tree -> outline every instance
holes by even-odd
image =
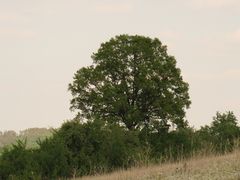
[[[234,144],[234,140],[238,138],[240,134],[240,130],[237,124],[237,119],[233,112],[229,111],[225,113],[220,114],[222,113],[217,112],[215,117],[213,117],[213,121],[211,125],[211,132],[214,139],[215,143],[219,149],[223,151],[230,150],[233,148]]]
[[[176,67],[176,62],[175,58],[167,54],[167,47],[163,45],[158,39],[152,39],[147,37],[139,36],[120,35],[101,45],[99,49],[92,57],[93,61],[93,65],[82,68],[75,73],[73,82],[68,86],[73,96],[71,103],[71,110],[78,110],[78,115],[82,116],[87,119],[96,118],[104,120],[110,123],[117,123],[126,127],[130,130],[156,126],[168,128],[170,122],[178,126],[184,126],[185,109],[189,107],[190,103],[188,91],[188,85],[182,78],[180,69]]]

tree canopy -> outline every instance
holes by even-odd
[[[175,58],[167,53],[167,47],[161,43],[159,39],[152,39],[147,37],[141,36],[120,35],[113,38],[101,45],[97,52],[92,55],[93,63],[91,66],[81,68],[75,73],[73,82],[68,86],[73,96],[71,103],[71,110],[78,110],[78,115],[88,119],[94,118],[98,118],[110,123],[115,123],[123,125],[130,130],[142,128],[146,127],[155,129],[168,128],[171,123],[178,126],[184,126],[184,122],[185,110],[190,106],[190,100],[188,92],[188,84],[183,81],[180,69],[176,67],[176,62]]]

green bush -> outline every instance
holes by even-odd
[[[134,162],[134,157],[137,153],[138,143],[139,143],[137,135],[133,132],[128,131],[121,127],[117,125],[106,125],[101,121],[96,120],[91,122],[83,123],[77,120],[69,121],[63,124],[62,126],[56,134],[54,134],[54,138],[60,138],[65,144],[70,154],[72,163],[71,167],[76,170],[77,175],[81,175],[92,174],[97,172],[108,171],[117,168],[124,167],[128,166]]]
[[[71,175],[71,171],[70,163],[68,163],[72,160],[69,158],[69,154],[68,150],[65,145],[60,139],[56,138],[49,138],[45,140],[40,142],[39,143],[40,148],[36,150],[34,154],[34,158],[37,163],[37,170],[42,179],[56,179],[59,177],[70,177]]]
[[[154,159],[158,161],[161,160],[165,161],[174,160],[181,158],[183,158],[189,156],[194,149],[194,145],[193,140],[194,133],[193,129],[189,128],[182,128],[168,132],[162,133],[154,132],[156,133],[151,133],[148,138],[148,141],[150,145],[151,155],[152,159]]]
[[[35,178],[35,180],[37,176],[35,173],[36,163],[32,157],[33,157],[34,150],[30,150],[26,149],[26,141],[24,142],[19,140],[19,141],[9,149],[9,148],[4,149],[0,158],[0,179],[15,179],[13,178],[20,179],[31,179]]]

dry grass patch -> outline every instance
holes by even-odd
[[[118,171],[108,174],[103,175],[91,176],[80,178],[86,180],[94,180],[92,179],[101,180],[145,180],[153,180],[157,179],[172,180],[190,180],[194,179],[199,180],[240,180],[240,151],[236,151],[232,153],[220,156],[198,157],[176,163],[168,163],[157,165],[153,165],[145,167],[137,168],[132,168],[128,170],[124,171]]]

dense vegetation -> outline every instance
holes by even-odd
[[[236,145],[234,141],[240,136],[240,128],[237,124],[236,118],[232,112],[217,113],[211,125],[203,127],[199,130],[195,130],[191,128],[187,127],[166,132],[159,132],[131,131],[118,125],[107,125],[98,120],[90,121],[84,123],[77,119],[65,122],[60,129],[54,132],[52,136],[44,140],[38,142],[40,148],[26,148],[26,141],[19,141],[10,147],[4,149],[0,158],[0,179],[9,179],[13,178],[20,179],[56,179],[60,177],[72,177],[112,171],[119,168],[127,168],[132,166],[136,166],[162,161],[174,161],[180,158],[186,158],[198,153],[223,153],[231,151]]]
[[[188,84],[182,80],[180,69],[176,68],[176,60],[167,54],[167,50],[158,39],[152,39],[140,36],[121,35],[113,38],[108,42],[102,44],[98,52],[93,55],[94,62],[92,66],[82,68],[75,74],[73,83],[68,86],[73,96],[71,103],[71,109],[76,110],[77,114],[74,119],[66,122],[50,136],[44,140],[37,140],[38,147],[32,148],[27,147],[26,141],[20,141],[8,148],[4,148],[0,157],[0,179],[49,179],[66,178],[112,171],[112,170],[161,161],[173,161],[207,151],[211,152],[220,153],[231,151],[240,135],[240,128],[237,124],[237,120],[233,112],[217,113],[210,126],[204,126],[199,131],[189,127],[185,118],[185,110],[190,106],[190,99],[188,93]]]

